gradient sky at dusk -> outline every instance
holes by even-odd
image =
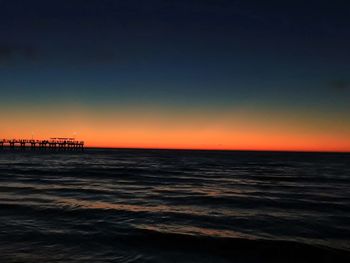
[[[261,1],[197,0],[56,0],[48,1],[0,0],[0,138],[31,137],[42,138],[75,135],[91,146],[216,149],[297,150],[350,151],[350,3],[345,1]]]

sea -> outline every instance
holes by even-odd
[[[215,151],[117,149],[87,149],[83,151],[13,150],[2,149],[0,153],[0,262],[48,263],[53,262],[95,263],[104,262],[283,262],[350,262],[350,154],[329,153]]]

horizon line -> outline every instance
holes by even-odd
[[[201,149],[197,148],[169,148],[137,147],[111,147],[91,146],[86,146],[85,149],[105,149],[126,150],[164,150],[185,151],[217,151],[238,152],[284,152],[289,153],[287,152],[294,153],[333,153],[346,154],[350,154],[350,150],[348,151],[335,151],[323,150],[325,151],[319,150],[284,150],[260,149],[262,150],[256,149],[213,149],[205,148]]]

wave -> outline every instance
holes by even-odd
[[[3,236],[0,240],[0,244],[5,242],[31,242],[35,241],[43,246],[53,244],[62,244],[73,248],[83,243],[85,247],[92,243],[112,249],[129,249],[156,254],[162,253],[181,254],[183,258],[187,255],[196,254],[213,257],[217,259],[223,258],[230,261],[241,262],[345,262],[350,262],[350,251],[322,246],[318,246],[300,242],[281,240],[254,239],[211,237],[188,235],[173,233],[167,233],[144,229],[137,229],[133,230],[125,230],[125,232],[116,234],[110,233],[81,234],[63,233],[24,233],[19,237],[12,235],[7,237]]]

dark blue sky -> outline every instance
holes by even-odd
[[[74,102],[97,107],[101,104],[152,104],[175,107],[200,107],[217,109],[240,105],[279,109],[313,109],[317,111],[337,111],[350,114],[350,62],[350,4],[346,1],[239,1],[217,0],[127,0],[83,0],[39,1],[1,0],[0,5],[0,74],[1,104],[12,103],[55,103]]]

